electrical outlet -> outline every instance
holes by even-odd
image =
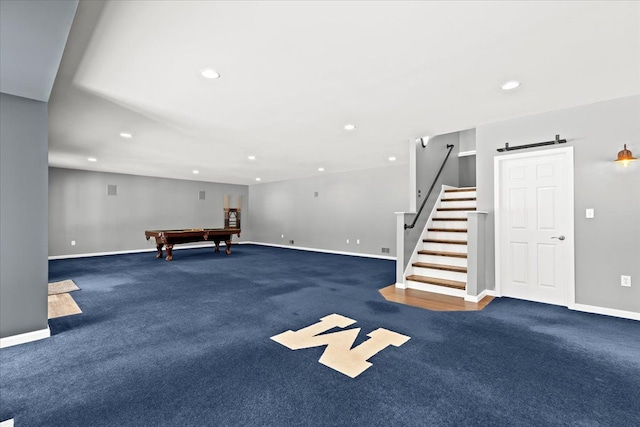
[[[349,244],[349,239],[346,239],[346,243]]]
[[[623,275],[621,275],[621,286],[626,287],[631,287],[631,276]]]
[[[360,240],[358,239],[356,240],[356,244],[360,245],[358,244],[360,244]]]
[[[284,234],[281,234],[281,238],[285,239],[284,238]]]
[[[585,212],[585,217],[589,219],[593,219],[594,217],[594,209],[592,208],[587,208]]]
[[[72,240],[71,243],[72,246],[75,246],[76,245],[76,241],[74,240]]]

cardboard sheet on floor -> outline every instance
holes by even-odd
[[[69,293],[64,293],[62,294],[48,295],[48,319],[56,318],[71,315],[83,313],[79,307]]]

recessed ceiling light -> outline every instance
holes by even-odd
[[[251,155],[249,155],[248,158],[250,160],[255,160],[256,158],[255,156]]]
[[[261,178],[258,177],[254,179],[257,181],[261,181]]]
[[[205,78],[210,79],[218,79],[220,76],[220,74],[214,70],[209,68],[205,68],[205,69],[200,70],[200,74]]]
[[[323,172],[325,169],[323,167],[319,167],[318,170],[318,171]]]
[[[344,127],[344,129],[350,131],[355,129],[357,127],[353,124],[346,124]]]
[[[199,170],[193,170],[192,173],[195,174],[199,174]]]
[[[121,132],[120,135],[123,138],[132,138],[132,134],[130,133],[125,132]]]
[[[516,88],[519,87],[520,83],[521,82],[515,81],[508,81],[501,86],[503,90],[511,90]]]
[[[391,162],[393,162],[397,160],[398,159],[394,156],[391,156],[387,159]]]
[[[86,159],[90,162],[97,162],[97,158],[93,157],[90,157]]]

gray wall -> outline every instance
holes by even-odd
[[[406,164],[344,173],[328,174],[304,179],[252,185],[249,189],[250,207],[251,240],[264,243],[289,245],[289,240],[294,240],[294,247],[303,247],[377,255],[395,255],[395,212],[408,210],[408,174]],[[390,248],[390,254],[381,254],[382,247]],[[355,243],[360,238],[360,244]]]
[[[47,253],[47,185],[48,115],[46,103],[0,93],[0,338],[41,330],[47,328],[47,280],[48,276]]]
[[[464,130],[459,132],[459,139],[460,147],[459,151],[461,152],[476,151],[476,128]]]
[[[636,162],[626,169],[612,162],[625,142],[637,158],[640,153],[640,95],[484,125],[477,127],[477,159],[478,209],[488,211],[486,257],[487,282],[491,288],[495,281],[494,214],[494,156],[499,155],[495,150],[508,142],[512,146],[550,140],[557,134],[569,140],[567,144],[574,146],[575,243],[576,303],[635,312],[640,312],[640,163]],[[621,274],[632,276],[632,288],[620,287]],[[595,219],[585,219],[585,208],[595,208]]]
[[[241,240],[234,236],[234,241],[246,240],[248,232],[247,214],[248,198],[248,187],[243,185],[223,184],[76,170],[57,168],[49,168],[49,255],[53,256],[147,249],[154,249],[154,242],[145,240],[144,231],[152,229],[217,228],[224,226],[223,199],[225,194],[231,195],[231,207],[235,207],[236,195],[242,195],[243,218]],[[107,196],[107,185],[117,185],[117,196]],[[205,200],[199,200],[199,191],[205,191]],[[70,245],[72,240],[76,242],[75,246]]]
[[[459,183],[459,160],[458,156],[460,143],[458,131],[450,134],[439,135],[432,138],[425,149],[418,143],[416,150],[416,201],[417,210],[419,210],[446,156],[448,143],[454,145],[446,164],[429,197],[413,229],[407,229],[404,236],[405,246],[404,251],[405,269],[411,257],[432,210],[437,201],[443,184],[457,187]],[[406,224],[413,222],[415,215],[407,214],[404,219]]]
[[[486,238],[485,233],[486,229],[485,224],[487,214],[483,212],[469,212],[467,227],[468,232],[467,283],[466,291],[468,296],[477,297],[488,288],[485,281],[486,275],[485,268],[486,268],[484,244]]]
[[[471,155],[469,156],[458,157],[459,171],[459,183],[458,183],[460,187],[476,187],[476,155]]]
[[[459,187],[472,187],[476,186],[476,157],[474,155],[460,157],[458,160],[459,164]],[[476,151],[476,132],[475,128],[462,131],[459,134],[459,143],[460,147],[459,151],[461,152]]]

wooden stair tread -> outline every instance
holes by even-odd
[[[437,228],[428,228],[428,231],[431,232],[443,232],[462,233],[466,233],[467,231],[467,229],[457,229]]]
[[[423,255],[428,255],[443,256],[448,257],[463,258],[467,258],[467,254],[463,253],[449,252],[442,251],[420,250],[419,249],[418,254]]]
[[[466,221],[469,219],[465,218],[432,218],[433,221]]]
[[[439,239],[423,239],[423,242],[430,243],[454,244],[466,245],[468,241],[459,240]]]
[[[447,202],[466,201],[474,201],[478,200],[474,197],[466,197],[464,198],[444,198],[440,200],[443,202]]]
[[[476,209],[476,207],[455,207],[451,208],[437,208],[437,211],[475,211]]]
[[[438,264],[420,262],[416,262],[411,265],[417,267],[434,269],[448,271],[463,273],[467,273],[467,267],[454,266]]]
[[[436,278],[418,275],[411,275],[406,277],[407,280],[417,281],[418,282],[436,285],[443,286],[456,289],[465,290],[466,286],[464,282],[455,281],[451,280]]]
[[[461,188],[449,189],[445,189],[445,193],[449,192],[463,192],[476,191],[476,187],[469,187],[467,188]]]

